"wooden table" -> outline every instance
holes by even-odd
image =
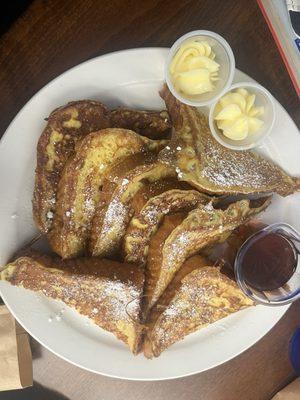
[[[46,1],[34,1],[24,14],[0,40],[0,135],[4,132],[11,120],[20,109],[42,86],[67,69],[90,58],[116,50],[147,46],[169,46],[183,33],[199,28],[216,31],[227,39],[235,52],[237,67],[251,76],[270,90],[300,126],[299,100],[294,90],[281,58],[255,1],[251,0],[209,0],[205,1],[177,0],[109,0],[50,0]],[[47,398],[94,399],[159,399],[166,398],[208,400],[252,400],[269,399],[274,392],[294,376],[288,360],[288,343],[293,332],[300,323],[300,302],[293,305],[281,321],[258,343],[240,356],[219,367],[196,376],[178,380],[154,383],[132,382],[114,380],[89,373],[65,363],[34,342],[34,375],[36,388],[16,393],[13,398],[23,398],[27,392],[31,399],[40,397],[43,390],[42,385],[62,394],[49,393]]]

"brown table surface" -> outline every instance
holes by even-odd
[[[270,33],[255,0],[210,0],[204,1],[178,0],[145,0],[141,1],[127,0],[84,0],[43,0],[35,1],[0,40],[0,136],[18,111],[39,89],[52,79],[69,68],[90,58],[116,50],[147,46],[170,46],[180,35],[195,29],[208,29],[223,35],[230,43],[235,53],[237,67],[251,76],[270,90],[300,126],[299,101]],[[274,391],[293,377],[293,372],[288,360],[288,343],[293,331],[300,323],[300,302],[293,305],[279,323],[261,340],[254,346],[236,358],[210,371],[184,379],[156,383],[128,382],[98,376],[81,370],[64,362],[35,343],[34,378],[37,383],[35,389],[25,390],[21,398],[38,398],[42,390],[39,383],[72,399],[157,399],[174,397],[178,399],[233,400],[237,399],[250,400],[269,399]],[[65,398],[49,392],[47,398]]]

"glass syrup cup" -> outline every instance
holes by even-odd
[[[235,261],[234,270],[237,282],[242,291],[255,302],[261,304],[270,306],[283,305],[291,303],[299,298],[300,298],[300,262],[299,258],[300,250],[300,234],[291,226],[285,223],[275,223],[264,228],[256,232],[247,239],[240,248],[237,254]],[[290,279],[282,286],[277,289],[266,291],[268,290],[259,290],[249,285],[243,277],[242,262],[245,254],[253,243],[263,237],[271,233],[279,235],[285,238],[289,243],[294,253],[296,265],[294,272]]]

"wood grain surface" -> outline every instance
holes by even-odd
[[[36,0],[14,24],[9,31],[0,38],[0,137],[12,119],[25,103],[41,88],[52,79],[74,65],[93,57],[113,51],[130,48],[156,46],[170,46],[180,35],[195,29],[208,29],[223,35],[230,43],[235,53],[237,67],[251,76],[271,91],[287,110],[300,127],[299,101],[271,35],[257,5],[254,0],[194,0],[102,0]],[[156,383],[130,382],[109,379],[83,371],[59,359],[35,343],[36,355],[34,362],[35,387],[20,393],[1,395],[1,399],[38,398],[43,394],[52,399],[127,399],[166,399],[170,398],[196,400],[261,400],[270,399],[273,393],[293,377],[293,372],[288,360],[288,343],[295,328],[300,325],[300,302],[293,305],[281,321],[259,342],[240,356],[210,371],[184,379]],[[49,393],[44,390],[41,384],[49,388]]]
[[[69,68],[90,58],[116,50],[147,46],[169,46],[181,35],[193,29],[208,29],[223,35],[230,43],[235,54],[237,67],[251,76],[270,90],[283,105],[300,127],[299,101],[274,42],[255,0],[209,0],[203,1],[173,0],[36,0],[0,40],[0,107],[1,111],[0,124],[0,136],[4,131],[9,123],[22,106],[42,87],[52,79]]]

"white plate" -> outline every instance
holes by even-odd
[[[105,375],[127,379],[144,380],[155,380],[181,377],[209,369],[226,361],[246,350],[270,330],[283,315],[288,307],[271,308],[260,306],[244,310],[190,336],[163,353],[157,360],[147,360],[142,356],[133,357],[126,347],[112,335],[90,324],[86,318],[79,316],[71,310],[67,308],[60,321],[59,314],[62,304],[24,290],[12,287],[6,283],[0,282],[1,295],[15,317],[33,337],[50,350],[61,357],[83,368]],[[0,265],[5,264],[14,251],[31,238],[36,232],[32,221],[31,200],[33,187],[37,140],[45,124],[43,119],[56,107],[72,100],[89,98],[98,99],[111,106],[124,105],[132,107],[151,109],[165,107],[158,94],[163,78],[164,63],[167,53],[166,49],[150,48],[118,52],[90,60],[68,71],[50,83],[34,96],[18,114],[7,130],[0,144],[0,185],[1,189],[0,210]],[[268,141],[262,150],[284,167],[291,174],[300,176],[300,163],[299,159],[300,137],[297,128],[284,109],[276,102],[277,121]],[[267,212],[262,215],[266,222],[285,221],[292,224],[300,230],[300,195],[296,194],[285,199],[276,197]],[[236,71],[236,80],[252,80],[243,73]]]

